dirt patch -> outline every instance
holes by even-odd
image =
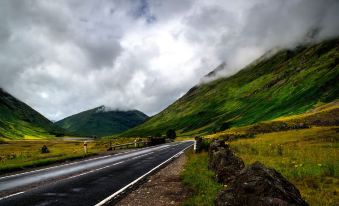
[[[166,167],[162,169],[157,173],[149,177],[144,184],[143,184],[135,190],[130,193],[115,205],[122,206],[136,206],[134,205],[142,206],[146,206],[153,205],[151,206],[181,205],[185,199],[189,196],[189,191],[185,188],[180,179],[180,174],[187,160],[186,154],[183,154]]]

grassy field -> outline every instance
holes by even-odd
[[[239,156],[248,164],[259,161],[270,167],[274,168],[280,172],[300,190],[303,197],[310,205],[336,205],[339,201],[338,193],[339,191],[339,127],[313,127],[313,128],[269,133],[257,135],[253,138],[240,139],[230,142],[231,146],[238,156]]]
[[[83,141],[48,140],[19,140],[15,141],[0,141],[0,173],[18,170],[20,169],[45,165],[72,159],[82,158],[85,157],[83,147]],[[88,142],[88,152],[87,156],[89,156],[102,153],[106,151],[109,145],[110,140],[106,139],[102,140],[99,140]],[[127,143],[134,142],[134,138],[117,138],[112,140],[112,144],[122,144]],[[41,146],[46,145],[50,151],[49,153],[41,154]]]
[[[223,186],[215,182],[214,177],[214,172],[207,169],[208,163],[208,157],[207,153],[195,154],[190,153],[189,156],[188,161],[185,166],[182,175],[181,175],[183,183],[189,187],[192,191],[192,196],[186,200],[183,205],[190,206],[207,206],[214,205],[215,198],[217,193]]]

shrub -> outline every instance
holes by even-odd
[[[171,139],[175,139],[176,137],[176,133],[174,129],[169,129],[168,131],[167,129],[166,136],[167,138]]]

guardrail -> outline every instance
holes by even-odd
[[[108,149],[106,150],[109,151],[119,149],[132,147],[136,148],[148,146],[150,142],[146,141],[142,142],[136,142],[124,144],[116,145],[110,145]]]

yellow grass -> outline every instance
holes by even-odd
[[[15,140],[13,141],[1,142],[0,147],[0,173],[2,172],[11,171],[26,167],[38,166],[45,165],[66,160],[69,159],[80,158],[84,157],[83,141],[48,140]],[[94,141],[88,141],[88,155],[92,155],[102,153],[106,151],[109,146],[109,140],[98,140]],[[127,143],[134,142],[134,139],[130,138],[118,138],[112,140],[112,144],[122,144]],[[50,151],[50,153],[41,154],[41,146],[46,145]]]
[[[319,104],[315,106],[315,108],[310,110],[310,111],[297,115],[283,116],[285,117],[276,118],[275,121],[286,121],[298,119],[307,118],[307,117],[321,113],[327,113],[337,109],[339,109],[339,100],[332,101],[334,102],[323,104],[325,103],[317,103]]]
[[[248,164],[259,161],[270,167],[274,168],[298,187],[306,201],[312,205],[336,205],[339,201],[338,195],[339,189],[339,163],[338,159],[339,155],[339,132],[338,134],[339,127],[314,127],[309,129],[295,130],[280,132],[275,132],[256,135],[256,138],[240,139],[230,142],[230,144],[238,156],[239,156]]]

